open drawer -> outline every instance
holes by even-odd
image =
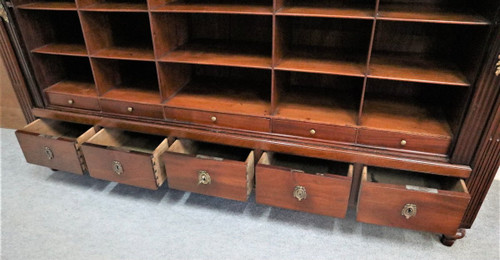
[[[358,205],[357,220],[361,222],[433,232],[448,235],[455,235],[470,199],[464,180],[450,177],[372,167],[364,167]]]
[[[116,129],[112,129],[104,128],[82,145],[82,150],[86,159],[90,176],[96,178],[120,183],[155,190],[162,185],[166,178],[163,165],[159,158],[162,153],[168,149],[168,140],[164,137],[132,132]]]
[[[177,139],[163,156],[168,180],[168,184],[170,188],[188,191],[213,196],[242,201],[246,201],[251,192],[253,186],[254,170],[254,152],[249,149],[194,141],[183,139]]]
[[[324,215],[342,218],[345,217],[348,205],[348,201],[351,187],[353,166],[347,163],[276,153],[267,152],[263,154],[256,167],[256,201],[263,204]]]
[[[95,128],[91,126],[53,120],[47,119],[39,119],[29,124],[22,129],[16,131],[16,135],[27,162],[63,171],[79,174],[83,174],[86,170],[85,161],[80,151],[81,144],[96,133]]]

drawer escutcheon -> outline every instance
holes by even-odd
[[[304,186],[295,186],[293,194],[294,198],[295,198],[299,201],[301,201],[307,198],[307,194],[306,189]]]
[[[207,185],[211,183],[211,178],[208,172],[203,170],[202,170],[198,172],[198,184],[200,184]]]
[[[45,154],[46,154],[48,160],[52,160],[54,157],[53,151],[49,147],[45,146],[43,149]]]
[[[122,164],[118,161],[113,161],[112,164],[112,168],[115,174],[119,175],[123,174],[123,168]]]
[[[417,206],[414,204],[405,204],[401,212],[401,215],[405,216],[407,220],[408,219],[412,217],[416,216],[417,212]]]

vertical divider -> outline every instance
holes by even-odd
[[[97,73],[96,72],[95,64],[93,64],[92,59],[90,53],[89,42],[89,38],[88,33],[93,33],[91,32],[86,32],[86,31],[83,25],[84,22],[82,16],[81,5],[80,7],[81,3],[82,0],[75,0],[76,10],[79,20],[87,53],[87,57],[90,65],[92,76],[93,74],[94,86],[98,96],[98,101],[102,95],[103,95],[105,91],[101,91],[98,85]],[[100,101],[99,103],[99,107],[100,105]]]
[[[158,51],[157,41],[155,39],[156,31],[156,27],[154,22],[153,21],[154,18],[151,9],[152,11],[153,5],[152,0],[147,0],[148,17],[149,19],[151,34],[151,38],[153,46],[154,59],[156,71],[158,87],[161,101],[161,103],[165,102],[169,97],[170,96],[168,92],[169,92],[166,85],[165,86],[164,81],[162,75],[162,69],[161,65],[158,60],[159,56]]]
[[[281,37],[282,37],[281,27],[277,18],[276,14],[279,9],[283,7],[284,0],[273,0],[272,30],[272,59],[271,96],[271,109],[270,114],[273,115],[277,112],[280,96],[280,87],[279,80],[276,74],[275,67],[281,58],[283,49]]]
[[[376,29],[377,18],[379,9],[380,1],[381,0],[376,0],[375,7],[374,17],[370,39],[370,40],[367,57],[366,62],[365,72],[360,103],[357,120],[357,125],[361,125],[362,121],[363,110],[365,98],[365,94],[366,90],[369,71],[373,46]]]

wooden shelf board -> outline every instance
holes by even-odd
[[[66,2],[55,1],[53,2],[37,2],[20,5],[16,8],[22,9],[33,10],[78,10],[74,1]]]
[[[328,49],[320,52],[316,51],[312,52],[304,51],[292,51],[283,57],[275,68],[277,70],[303,72],[318,73],[364,77],[364,72],[366,66],[359,55],[342,54],[338,51],[338,55],[328,52]],[[303,48],[307,51],[307,46]]]
[[[358,104],[358,101],[351,100],[348,96],[342,95],[333,96],[331,95],[324,95],[303,91],[294,93],[283,93],[276,112],[275,117],[277,118],[328,124],[343,126],[355,126],[358,110],[355,104]]]
[[[147,103],[156,104],[160,104],[162,103],[159,91],[155,89],[145,89],[144,87],[140,88],[131,87],[123,86],[119,86],[108,91],[101,97],[104,99],[117,100],[124,101],[149,104]],[[158,88],[155,85],[154,88]]]
[[[300,6],[285,6],[278,11],[275,15],[284,16],[292,16],[315,17],[337,18],[354,19],[374,19],[374,9],[366,8],[358,8],[338,7],[334,7]]]
[[[260,86],[256,83],[252,83],[237,81],[231,81],[209,78],[201,78],[193,81],[188,84],[178,93],[174,97],[167,101],[165,105],[169,107],[200,110],[225,113],[258,116],[269,116],[270,112],[270,98],[266,100],[253,90],[258,89]],[[265,85],[260,89],[265,89]]]
[[[177,1],[157,8],[153,8],[152,12],[164,12],[187,13],[208,13],[231,14],[241,14],[264,15],[273,15],[273,7],[271,6],[260,5],[238,4],[228,4],[208,3],[204,4],[198,3],[186,3],[181,1]]]
[[[382,130],[397,131],[420,135],[429,135],[447,138],[451,138],[452,132],[442,110],[434,106],[427,106],[420,104],[384,99],[373,99],[367,98],[364,104],[361,127],[365,127]]]
[[[123,59],[128,60],[151,61],[155,61],[154,53],[152,49],[141,48],[129,47],[112,47],[108,48],[102,49],[91,55],[91,56],[99,58]]]
[[[480,15],[465,12],[449,10],[449,8],[421,5],[393,4],[391,5],[381,5],[377,19],[384,20],[400,21],[419,22],[454,24],[485,25],[491,24],[488,20]]]
[[[91,11],[112,12],[147,12],[148,10],[147,4],[145,2],[143,3],[98,3],[87,6],[80,8],[80,10],[87,11]]]
[[[94,83],[83,82],[67,80],[63,80],[51,86],[44,90],[45,92],[50,93],[66,94],[82,96],[94,97],[98,96],[96,88]]]
[[[84,44],[77,44],[55,43],[51,43],[46,45],[45,45],[32,50],[33,53],[50,54],[62,55],[79,56],[87,56],[87,52],[86,48]]]
[[[470,84],[464,75],[452,64],[435,60],[420,57],[413,55],[373,55],[371,61],[368,78],[372,78],[385,79],[405,81],[449,85],[466,86],[470,86]]]
[[[180,47],[179,48],[168,53],[159,59],[159,61],[209,65],[216,65],[240,67],[270,69],[272,64],[271,53],[271,46],[269,46],[269,55],[266,55],[262,48],[255,45],[244,43],[239,43],[227,44],[221,43],[215,44],[205,43],[189,43]]]

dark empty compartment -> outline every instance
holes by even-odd
[[[298,120],[305,120],[342,125],[355,125],[357,116],[363,83],[363,78],[310,73],[292,72],[280,72],[276,72],[276,85],[278,94],[276,99],[277,105],[276,115],[280,117]]]
[[[271,72],[269,70],[237,68],[233,67],[213,66],[194,65],[162,63],[160,73],[162,80],[163,93],[170,93],[174,96],[166,104],[167,106],[183,108],[188,108],[222,112],[256,115],[268,115],[270,111]]]
[[[372,25],[371,21],[343,19],[314,18],[294,17],[278,17],[276,27],[277,32],[276,37],[275,56],[276,54],[276,69],[296,71],[311,72],[356,76],[364,76]]]
[[[86,50],[83,36],[79,19],[76,12],[46,11],[19,10],[17,18],[21,27],[27,48],[33,52],[42,53],[58,54],[79,55],[86,55]]]
[[[105,59],[92,59],[93,66],[95,74],[97,87],[102,95],[108,98],[134,101],[134,100],[146,102],[157,103],[161,101],[159,91],[155,64],[153,62],[139,61],[111,60]]]
[[[377,25],[370,68],[370,77],[411,81],[465,86],[469,86],[475,77],[481,61],[481,55],[487,35],[487,28],[468,25],[456,25],[379,21]]]
[[[178,139],[179,145],[175,147],[177,152],[185,154],[194,155],[201,158],[209,158],[219,160],[233,160],[238,161],[245,162],[251,151],[251,149],[243,148],[239,147],[216,144],[212,143],[202,142],[185,139]]]
[[[156,35],[155,40],[157,55],[163,61],[202,64],[241,66],[246,67],[271,68],[272,38],[272,18],[267,16],[204,14],[165,14],[155,13],[152,17],[152,22]]]
[[[89,61],[87,57],[77,57],[41,54],[33,54],[33,67],[34,67],[39,85],[44,89],[57,83],[68,82],[75,84],[94,85],[94,81]]]
[[[87,42],[91,55],[106,58],[114,58],[136,60],[154,60],[152,39],[148,15],[144,13],[120,13],[98,12],[82,12],[82,17],[83,25],[86,31]]]

